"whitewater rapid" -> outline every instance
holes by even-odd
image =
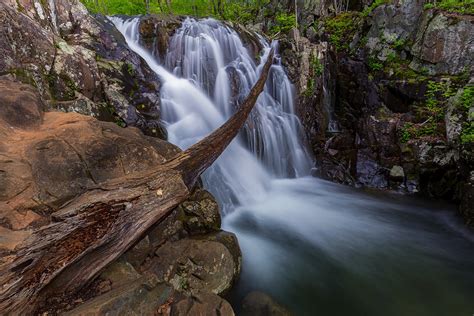
[[[449,205],[432,204],[407,197],[369,194],[308,176],[313,163],[304,145],[300,122],[295,114],[294,89],[277,57],[265,88],[243,130],[211,168],[203,176],[204,185],[218,199],[223,215],[223,228],[236,234],[243,254],[242,276],[229,298],[237,312],[243,297],[251,291],[258,290],[268,293],[285,305],[296,315],[447,315],[470,315],[474,310],[474,238],[471,233],[462,230]],[[124,20],[112,17],[112,21],[122,33],[131,49],[140,55],[161,79],[161,114],[171,142],[184,149],[195,143],[223,124],[244,98],[260,74],[261,64],[256,63],[235,31],[213,19],[195,20],[188,17],[172,37],[165,59],[141,47],[138,29],[139,18]],[[264,62],[272,45],[260,37],[263,50],[259,59]]]

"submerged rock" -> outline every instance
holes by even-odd
[[[170,306],[170,315],[173,316],[197,315],[208,316],[233,316],[235,315],[231,306],[229,303],[217,295],[208,293],[201,293],[194,295],[190,296],[178,301]]]
[[[244,299],[242,303],[242,309],[240,315],[243,316],[289,316],[293,314],[284,307],[276,302],[273,298],[266,294],[261,292],[250,292]]]

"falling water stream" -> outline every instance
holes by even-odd
[[[251,290],[267,292],[298,315],[472,315],[474,311],[474,237],[462,228],[450,205],[434,205],[410,198],[384,194],[374,195],[310,177],[312,160],[304,146],[301,125],[294,112],[294,89],[277,57],[264,90],[244,129],[203,177],[204,186],[218,199],[224,217],[223,228],[237,234],[243,253],[243,268],[240,280],[229,298],[238,312],[241,299]],[[112,17],[112,21],[123,34],[130,48],[141,56],[161,79],[161,111],[170,141],[184,149],[195,143],[225,122],[245,97],[258,77],[263,63],[255,62],[236,31],[212,19],[196,20],[187,18],[172,38],[164,61],[141,46],[138,31],[139,19],[124,20]],[[265,61],[272,45],[261,38],[262,47],[261,62]]]

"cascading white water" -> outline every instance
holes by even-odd
[[[138,18],[125,21],[116,17],[109,18],[122,33],[131,49],[138,53],[159,76],[163,84],[161,89],[162,115],[168,133],[169,141],[184,149],[195,143],[223,124],[243,100],[258,78],[263,63],[257,66],[235,31],[213,19],[195,20],[188,17],[172,38],[166,56],[164,66],[160,65],[158,59],[139,44]],[[222,211],[226,213],[237,205],[252,203],[265,196],[266,188],[271,178],[297,177],[309,174],[311,166],[311,159],[302,143],[301,126],[294,112],[294,89],[280,64],[274,64],[271,69],[265,89],[260,96],[243,132],[229,147],[212,167],[204,175],[204,184],[215,196],[221,205]],[[260,60],[265,62],[271,46],[261,37],[263,52]]]
[[[442,206],[433,206],[403,197],[403,201],[369,195],[311,177],[299,177],[309,172],[311,161],[300,140],[299,123],[293,112],[293,93],[291,85],[281,66],[274,64],[265,88],[244,130],[204,176],[205,185],[219,201],[224,213],[237,209],[224,217],[223,228],[237,235],[243,255],[242,274],[231,298],[235,307],[248,292],[256,290],[267,292],[298,315],[413,315],[467,315],[474,310],[472,295],[474,291],[474,246],[472,234],[458,234],[456,222]],[[110,18],[124,35],[130,48],[139,54],[161,78],[162,116],[166,123],[170,141],[185,149],[224,123],[258,77],[260,70],[244,47],[237,33],[216,21],[187,19],[173,37],[162,67],[154,55],[139,45],[138,19],[124,21],[118,18]],[[270,46],[262,40],[264,62]],[[435,208],[440,208],[436,215],[431,211]]]

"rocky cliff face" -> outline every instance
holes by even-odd
[[[473,80],[474,21],[472,16],[444,12],[437,10],[424,10],[422,1],[408,0],[376,7],[370,13],[350,12],[321,19],[312,24],[316,31],[304,27],[300,30],[309,40],[294,31],[282,45],[284,59],[300,93],[299,112],[319,164],[318,173],[322,177],[348,184],[422,194],[430,197],[461,201],[461,212],[471,226],[474,218],[472,203],[473,144],[472,140]]]
[[[33,85],[38,89],[47,110],[58,110],[66,112],[75,112],[96,117],[102,120],[114,121],[124,126],[135,126],[141,128],[147,135],[164,137],[163,131],[159,124],[159,90],[160,84],[154,74],[138,56],[128,49],[121,35],[105,17],[92,17],[79,1],[56,0],[52,1],[21,0],[0,3],[1,8],[0,21],[2,32],[0,32],[0,52],[7,57],[0,62],[0,74],[4,75],[8,74],[20,81]]]

